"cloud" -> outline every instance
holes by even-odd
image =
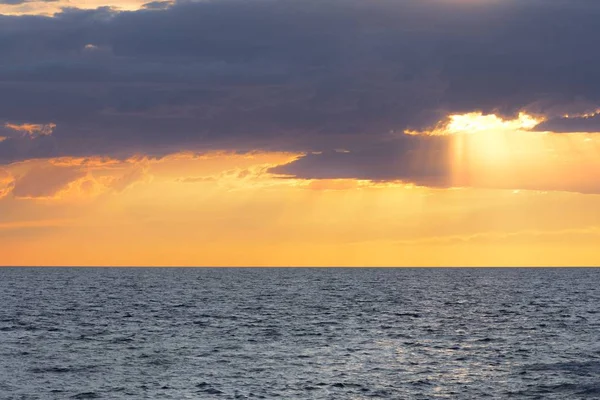
[[[233,188],[260,184],[264,186],[286,185],[290,183],[275,178],[266,171],[276,165],[286,163],[298,157],[298,155],[283,153],[247,153],[243,154],[218,152],[203,154],[179,153],[162,158],[135,157],[124,160],[103,157],[79,158],[65,157],[42,160],[31,160],[12,164],[0,168],[0,190],[3,198],[12,191],[15,198],[20,199],[39,198],[57,200],[75,201],[93,199],[103,195],[110,195],[120,193],[138,184],[149,183],[158,175],[162,181],[191,183],[205,181],[216,182],[220,185]]]
[[[229,180],[240,181],[251,178],[257,178],[264,171],[259,171],[248,169],[232,169],[230,170],[226,170],[218,174],[213,175],[199,176],[193,176],[180,178],[176,181],[186,183],[211,182],[223,182]]]
[[[152,10],[163,10],[168,8],[172,6],[174,3],[173,1],[152,1],[154,2],[149,2],[142,5],[142,8]]]
[[[152,177],[148,172],[147,166],[141,165],[136,165],[121,176],[113,178],[110,182],[109,185],[110,188],[118,192],[123,191],[132,186],[138,183],[150,181]]]
[[[7,171],[4,169],[0,168],[0,199],[1,199],[6,196],[12,191],[14,184],[14,179],[12,175]]]
[[[60,1],[58,0],[0,0],[0,5],[12,5],[16,6],[17,5],[21,5],[26,3],[45,2],[50,3]]]
[[[33,167],[15,180],[14,187],[12,192],[15,197],[20,198],[51,198],[55,196],[62,190],[68,188],[69,184],[85,176],[85,172],[78,168],[72,167],[60,167],[49,165],[39,165]]]
[[[425,130],[449,115],[479,112],[507,118],[525,111],[548,119],[538,129],[593,131],[597,117],[560,119],[565,113],[580,114],[600,106],[600,54],[592,51],[599,33],[600,3],[584,0],[560,1],[444,2],[436,0],[385,0],[367,2],[360,0],[306,0],[208,1],[196,2],[150,3],[142,10],[122,12],[106,7],[93,10],[66,9],[52,17],[22,17],[0,16],[0,121],[53,121],[56,127],[22,131],[28,138],[0,135],[9,139],[0,142],[0,164],[35,158],[103,156],[123,160],[137,154],[159,157],[182,151],[285,151],[309,154],[278,172],[322,179],[354,178],[382,180],[393,179],[442,187],[450,185],[447,148],[452,140],[405,137],[398,132]]]
[[[548,131],[565,133],[574,132],[584,132],[595,133],[600,132],[600,113],[591,113],[593,114],[582,116],[563,116],[551,119],[540,124],[536,128],[536,130],[543,131]]]
[[[368,146],[358,146],[342,152],[338,150],[307,153],[302,157],[271,169],[272,173],[295,179],[351,179],[381,181],[397,181],[423,186],[447,188],[454,187],[466,187],[519,190],[564,191],[600,194],[600,186],[597,179],[600,173],[600,134],[571,133],[567,134],[542,132],[536,131],[539,120],[522,113],[515,119],[503,119],[495,115],[484,115],[479,112],[460,115],[453,115],[428,129],[390,136],[387,142]]]
[[[132,159],[121,161],[113,159],[91,158],[59,158],[44,160],[36,160],[8,165],[5,169],[0,169],[0,194],[7,195],[10,191],[16,199],[60,199],[74,200],[89,199],[112,192],[121,192],[138,183],[151,181],[152,176],[149,172],[149,164],[147,160]]]
[[[396,180],[425,186],[448,187],[452,185],[452,175],[451,160],[449,150],[451,139],[446,137],[418,137],[403,135],[398,140],[384,144],[358,148],[348,152],[327,151],[316,154],[308,154],[297,160],[285,165],[275,167],[269,171],[275,174],[289,175],[296,178],[311,179],[350,179],[384,181],[392,181]]]
[[[19,124],[9,123],[5,123],[4,127],[10,130],[15,131],[28,136],[34,138],[38,136],[48,136],[52,134],[54,129],[56,125],[52,123],[46,124],[35,124],[27,123]]]
[[[246,190],[250,188],[256,189],[260,188],[264,189],[285,186],[295,186],[296,182],[290,179],[284,180],[274,179],[273,175],[268,172],[273,166],[273,164],[266,164],[258,163],[246,168],[239,168],[227,169],[215,174],[200,176],[189,176],[177,178],[176,182],[191,184],[204,183],[210,183],[215,184],[219,187],[229,191],[242,190]]]

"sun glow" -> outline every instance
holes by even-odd
[[[529,130],[533,128],[544,120],[524,113],[519,113],[518,118],[511,120],[505,120],[493,114],[487,115],[480,113],[470,113],[462,115],[454,115],[450,116],[450,121],[447,127],[447,131],[454,134],[459,133],[472,133],[492,131],[500,131]]]
[[[430,130],[404,132],[410,135],[441,136],[449,137],[451,145],[448,147],[451,176],[450,185],[454,187],[492,187],[510,189],[533,189],[553,187],[553,180],[572,182],[572,187],[584,191],[593,191],[594,185],[590,178],[593,174],[600,173],[600,134],[586,133],[565,133],[557,134],[533,129],[546,119],[521,112],[515,119],[505,119],[497,115],[478,112],[471,113],[450,115]]]
[[[446,120],[438,123],[434,129],[422,131],[407,130],[404,134],[413,135],[444,136],[449,135],[479,133],[496,132],[503,131],[531,130],[546,119],[533,116],[523,112],[519,113],[517,118],[513,119],[504,119],[494,114],[484,114],[480,112],[470,112],[472,113],[450,115]]]

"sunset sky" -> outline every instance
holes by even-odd
[[[0,0],[0,265],[221,266],[600,266],[600,16],[600,1],[585,0],[274,0],[122,1],[118,0]]]

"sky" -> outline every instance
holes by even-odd
[[[193,1],[81,0],[0,0],[0,265],[85,266],[600,266],[600,52],[600,2],[592,0],[204,0]]]

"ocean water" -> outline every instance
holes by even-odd
[[[120,269],[0,268],[0,399],[496,399],[600,399],[600,270],[592,269]]]

